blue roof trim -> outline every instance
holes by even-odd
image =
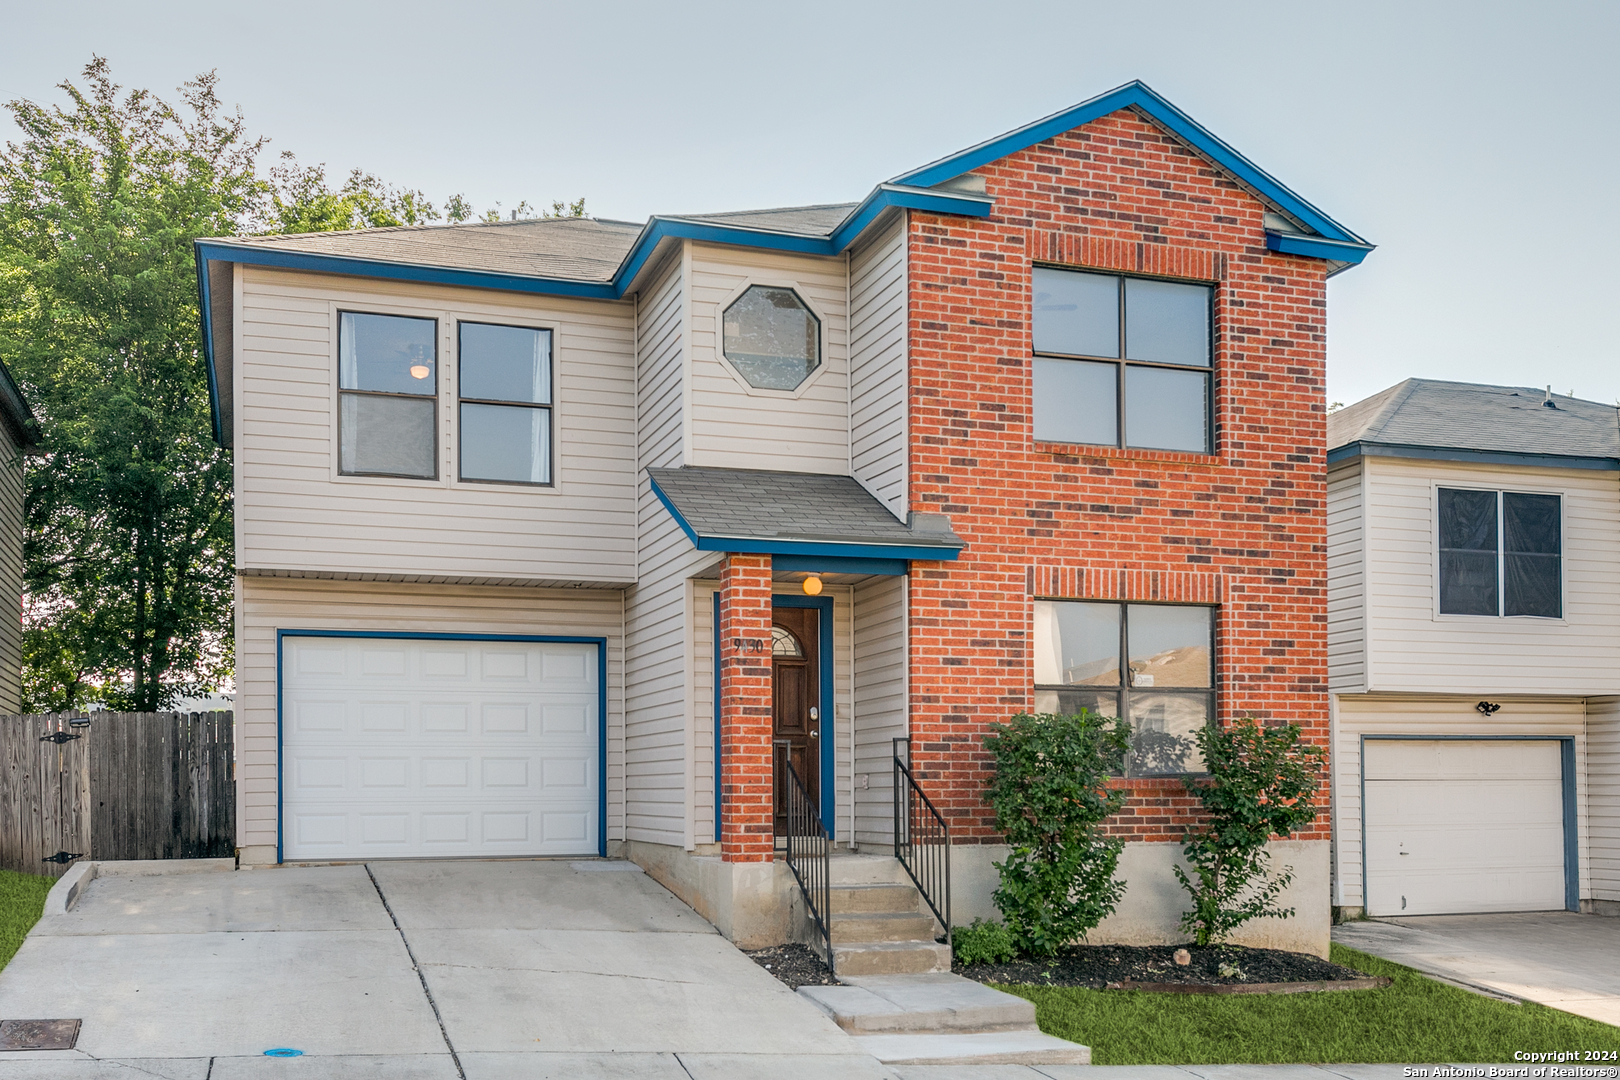
[[[1137,108],[1323,237],[1351,244],[1368,245],[1366,241],[1319,210],[1148,87],[1139,79],[1040,120],[893,179],[894,183],[928,188],[1124,108]]]
[[[211,292],[207,265],[208,259],[203,250],[203,245],[199,243],[196,247],[195,257],[200,299],[200,324],[203,341],[206,373],[210,399],[210,415],[213,437],[217,445],[224,446],[224,439],[214,358],[212,323]]]
[[[903,559],[852,558],[837,556],[816,557],[795,555],[782,555],[773,557],[772,566],[773,571],[831,574],[859,574],[889,576],[905,576],[908,571],[908,562]]]
[[[484,271],[480,271],[273,249],[258,245],[211,241],[197,241],[200,266],[214,259],[242,264],[428,283],[459,285],[496,290],[602,299],[619,299],[614,285]],[[206,279],[206,267],[201,271]]]
[[[956,546],[908,545],[831,541],[827,540],[807,541],[786,540],[770,538],[702,536],[694,530],[655,481],[648,477],[652,491],[688,538],[698,550],[726,552],[740,554],[761,554],[848,559],[893,561],[900,560],[956,561],[961,549]]]
[[[1383,457],[1503,465],[1564,468],[1601,471],[1620,471],[1620,458],[1527,453],[1355,442],[1328,450],[1326,457],[1329,465],[1359,457]]]
[[[1346,242],[1299,234],[1266,232],[1266,249],[1282,253],[1359,264],[1373,248],[1371,244]]]

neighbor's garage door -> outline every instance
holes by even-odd
[[[1553,910],[1565,908],[1565,865],[1561,749],[1559,741],[1440,740],[1421,741],[1367,739],[1364,744],[1367,914],[1384,916],[1482,912]]]
[[[597,644],[342,637],[288,637],[282,639],[282,787],[283,857],[288,860],[392,857],[596,854],[599,840],[599,723],[598,648]]]

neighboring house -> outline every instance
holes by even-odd
[[[37,426],[29,405],[4,364],[0,364],[0,714],[16,713],[20,709],[22,652],[21,614],[24,578],[23,545],[24,519],[24,477],[23,458],[37,442]]]
[[[235,448],[240,829],[243,864],[401,856],[622,854],[642,864],[740,943],[782,940],[792,880],[773,860],[778,753],[789,754],[841,851],[891,851],[893,740],[907,736],[918,781],[951,821],[957,922],[990,913],[997,842],[982,796],[988,726],[1021,710],[1124,712],[1140,731],[1119,822],[1130,894],[1098,939],[1175,941],[1182,897],[1169,871],[1194,805],[1181,786],[1197,725],[1247,714],[1301,724],[1312,743],[1328,743],[1324,388],[1326,279],[1371,249],[1140,83],[1133,84],[881,184],[858,203],[620,222],[566,219],[199,241],[198,259],[220,441]],[[1325,816],[1279,850],[1296,872],[1297,920],[1256,924],[1253,939],[1326,951],[1329,826]]]
[[[1534,389],[1410,379],[1329,417],[1330,638],[1335,734],[1335,905],[1352,914],[1390,915],[1567,909],[1620,913],[1620,434],[1616,407]]]

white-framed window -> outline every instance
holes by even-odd
[[[1437,487],[1438,607],[1439,614],[1496,617],[1518,616],[1562,619],[1562,497],[1557,494],[1484,489]]]
[[[1073,715],[1083,709],[1107,717],[1126,717],[1132,729],[1126,776],[1178,775],[1202,770],[1193,734],[1215,717],[1213,662],[1215,609],[1209,606],[1036,599],[1034,615],[1035,712]]]
[[[1213,288],[1209,285],[1035,265],[1032,272],[1032,416],[1034,440],[1203,453],[1212,453]]]

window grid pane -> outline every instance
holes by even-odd
[[[549,484],[551,480],[551,414],[548,408],[517,405],[499,405],[465,402],[460,405],[460,475],[463,480],[534,484]]]
[[[1440,488],[1438,502],[1439,578],[1439,609],[1442,614],[1498,615],[1500,611],[1498,555],[1498,492]]]
[[[434,399],[430,398],[360,393],[341,393],[339,404],[339,472],[345,474],[382,475],[429,479],[437,478]]]
[[[1127,716],[1132,725],[1132,745],[1124,776],[1157,776],[1202,771],[1194,737],[1199,725],[1210,723],[1215,714],[1212,658],[1215,608],[1195,605],[1125,604],[1113,602],[1037,600],[1035,606],[1035,713],[1072,714],[1084,709],[1106,717]],[[1111,662],[1103,655],[1111,651],[1130,656],[1131,685],[1118,689],[1117,654]],[[1110,649],[1106,639],[1117,628],[1117,644]]]

